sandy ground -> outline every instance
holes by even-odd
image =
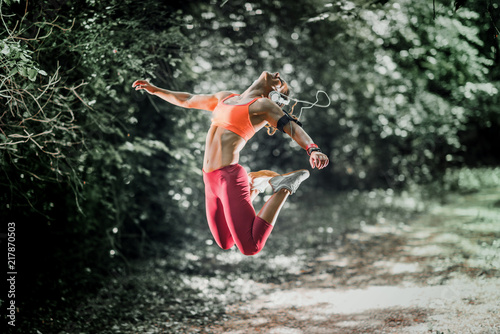
[[[316,259],[293,281],[278,285],[259,286],[260,296],[243,304],[231,305],[227,307],[228,320],[221,325],[205,328],[207,332],[230,334],[265,333],[273,334],[330,333],[444,333],[500,333],[500,189],[491,189],[484,192],[452,198],[448,204],[435,206],[429,213],[413,221],[395,223],[387,222],[373,226],[365,226],[360,233],[346,235],[341,247]]]

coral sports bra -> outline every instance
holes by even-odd
[[[219,126],[235,133],[247,141],[255,134],[255,130],[250,120],[249,111],[249,106],[258,99],[258,97],[246,104],[242,105],[231,105],[224,103],[227,99],[240,94],[232,94],[220,101],[213,111],[212,125]]]

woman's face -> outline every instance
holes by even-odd
[[[277,72],[273,73],[265,71],[262,75],[265,76],[266,81],[271,87],[271,89],[287,95],[289,90],[286,81],[281,78],[279,73]]]

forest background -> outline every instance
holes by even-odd
[[[132,89],[132,81],[143,78],[168,89],[200,93],[228,90],[242,92],[263,70],[278,71],[289,82],[293,97],[314,102],[317,90],[324,90],[333,101],[328,108],[304,109],[301,119],[306,130],[332,160],[327,170],[315,171],[290,204],[291,217],[305,208],[324,208],[341,196],[357,197],[383,188],[384,195],[426,189],[424,196],[457,190],[463,182],[474,178],[472,168],[488,168],[491,178],[472,182],[474,189],[497,178],[500,159],[499,5],[498,1],[408,1],[322,1],[221,1],[41,0],[35,1],[1,0],[0,79],[0,204],[2,228],[14,221],[16,230],[17,302],[18,322],[29,329],[61,329],[68,320],[54,315],[119,276],[132,271],[137,260],[152,258],[174,260],[185,247],[212,247],[205,221],[201,169],[204,135],[211,120],[208,112],[181,109]],[[307,155],[292,141],[280,133],[271,137],[261,130],[242,153],[241,163],[250,170],[269,169],[283,172],[308,167]],[[2,309],[7,300],[2,292]]]

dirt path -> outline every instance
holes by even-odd
[[[330,333],[500,333],[500,189],[491,189],[487,191],[466,196],[456,196],[446,205],[438,205],[429,213],[414,221],[401,223],[386,222],[375,226],[365,226],[360,233],[347,235],[341,247],[314,260],[296,280],[278,285],[268,285],[263,288],[264,294],[245,304],[232,305],[227,308],[228,320],[222,325],[210,328],[212,332],[230,334],[265,333],[273,334]]]

